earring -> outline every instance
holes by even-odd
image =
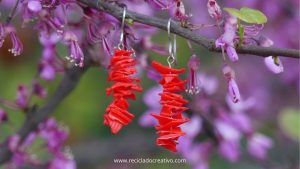
[[[123,126],[127,125],[131,122],[134,117],[134,115],[127,111],[129,104],[127,99],[131,99],[135,100],[135,96],[134,92],[141,92],[142,88],[139,83],[140,79],[131,76],[137,72],[135,67],[136,63],[135,59],[131,56],[134,54],[134,50],[126,50],[124,43],[124,28],[126,13],[126,8],[124,8],[121,26],[121,30],[120,41],[116,49],[115,49],[113,57],[111,58],[111,62],[109,66],[110,71],[109,74],[108,81],[112,81],[115,83],[109,88],[107,88],[106,93],[108,95],[113,94],[113,100],[111,104],[107,107],[106,112],[104,116],[104,124],[110,126],[112,133],[114,134],[118,133]]]
[[[185,69],[176,69],[171,67],[176,61],[176,37],[177,36],[173,35],[173,40],[172,40],[170,31],[171,25],[171,19],[169,19],[167,29],[168,29],[169,47],[169,56],[167,60],[169,67],[163,65],[158,62],[154,61],[152,63],[153,68],[159,72],[163,78],[161,79],[160,83],[163,87],[163,93],[160,93],[161,98],[160,102],[162,106],[160,114],[156,114],[152,113],[151,115],[157,119],[159,124],[155,127],[158,131],[159,136],[156,141],[156,145],[162,146],[174,152],[177,152],[176,146],[178,142],[179,137],[186,134],[181,130],[180,125],[189,121],[189,119],[187,119],[181,114],[189,108],[183,106],[189,102],[184,99],[182,95],[177,93],[185,91],[185,84],[188,82],[185,80],[181,80],[178,75],[185,72]]]

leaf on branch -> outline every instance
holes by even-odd
[[[299,124],[300,119],[299,118],[299,111],[295,109],[284,109],[280,114],[278,118],[281,129],[284,133],[287,136],[292,139],[296,141],[300,141]]]
[[[230,15],[234,16],[243,21],[247,23],[256,24],[263,24],[267,22],[267,18],[262,12],[258,10],[245,7],[244,7],[239,10],[234,8],[224,8],[224,10],[228,12]]]

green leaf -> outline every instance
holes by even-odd
[[[244,35],[244,26],[240,23],[240,19],[238,19],[238,24],[239,38],[239,47],[242,47]]]
[[[244,15],[248,17],[246,18],[252,18],[250,19],[254,22],[251,23],[262,24],[267,22],[267,18],[262,12],[258,10],[245,7],[244,7],[240,9],[240,12]]]
[[[243,14],[237,9],[233,8],[225,8],[223,9],[229,13],[229,14],[238,18],[242,20],[245,20],[241,18],[244,18]]]
[[[234,16],[243,21],[247,23],[258,24],[262,24],[267,22],[267,18],[261,11],[254,9],[244,7],[239,10],[234,8],[224,8],[224,10],[228,12],[230,15]]]
[[[126,19],[126,23],[130,26],[133,26],[134,24],[134,20],[130,19]]]
[[[285,134],[286,135],[290,138],[296,141],[300,141],[299,125],[300,119],[299,114],[300,116],[300,112],[296,110],[292,109],[285,109],[287,110],[283,110],[279,116],[279,123],[282,130]]]

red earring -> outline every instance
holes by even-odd
[[[189,102],[184,99],[182,95],[181,95],[176,92],[181,92],[185,91],[185,84],[188,82],[185,80],[181,80],[178,75],[185,72],[185,69],[175,69],[170,66],[175,62],[176,58],[175,59],[176,51],[176,38],[174,35],[174,44],[171,43],[170,32],[171,18],[168,23],[169,47],[169,51],[170,55],[168,58],[169,67],[154,61],[152,63],[152,67],[158,71],[163,77],[160,83],[163,87],[163,93],[160,93],[161,98],[160,102],[162,105],[162,109],[159,115],[157,114],[152,114],[158,121],[159,125],[155,127],[158,131],[159,136],[156,141],[157,145],[162,146],[176,153],[176,147],[177,141],[179,137],[185,135],[185,133],[181,131],[180,125],[189,121],[189,119],[187,119],[181,114],[189,108],[183,106]]]
[[[111,60],[109,68],[110,69],[108,81],[113,81],[116,83],[106,90],[106,94],[109,95],[112,93],[113,97],[113,102],[107,107],[106,112],[104,116],[104,124],[110,126],[112,133],[114,134],[118,133],[123,126],[127,125],[131,122],[134,115],[127,111],[129,104],[126,99],[131,99],[135,100],[135,96],[134,91],[141,92],[143,88],[137,83],[141,81],[137,78],[131,76],[137,72],[135,67],[136,63],[135,59],[131,56],[134,54],[134,50],[124,50],[123,38],[124,36],[124,24],[126,13],[126,8],[124,8],[121,29],[121,33],[120,42],[117,49],[114,51],[114,55]]]

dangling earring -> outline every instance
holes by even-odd
[[[159,136],[156,141],[156,145],[162,146],[174,152],[177,151],[176,147],[179,137],[185,135],[185,133],[181,131],[180,125],[189,121],[189,119],[187,119],[181,114],[189,108],[183,106],[189,102],[184,99],[182,95],[177,93],[185,91],[185,85],[187,81],[185,80],[181,80],[178,75],[185,72],[185,69],[176,69],[171,67],[176,61],[176,36],[174,35],[172,40],[170,31],[171,25],[171,19],[169,19],[167,29],[168,29],[169,47],[169,56],[167,60],[169,67],[163,65],[158,62],[154,61],[152,63],[153,68],[157,70],[161,75],[163,77],[160,83],[163,87],[163,93],[160,93],[161,98],[160,102],[162,106],[162,109],[159,115],[154,113],[150,115],[154,116],[158,121],[159,125],[155,126],[158,131]]]
[[[120,42],[114,52],[114,56],[111,58],[111,62],[109,66],[110,71],[109,74],[108,81],[116,82],[109,88],[107,88],[106,93],[108,95],[113,94],[113,100],[111,104],[107,107],[106,112],[104,116],[104,124],[110,126],[112,133],[114,134],[118,133],[123,126],[127,125],[131,122],[134,115],[127,111],[129,104],[126,99],[131,99],[135,100],[135,96],[134,92],[142,92],[142,87],[137,83],[141,80],[131,76],[138,71],[135,69],[136,62],[132,55],[134,54],[134,50],[126,50],[124,43],[124,29],[126,13],[126,8],[124,8],[123,13],[121,28]]]

